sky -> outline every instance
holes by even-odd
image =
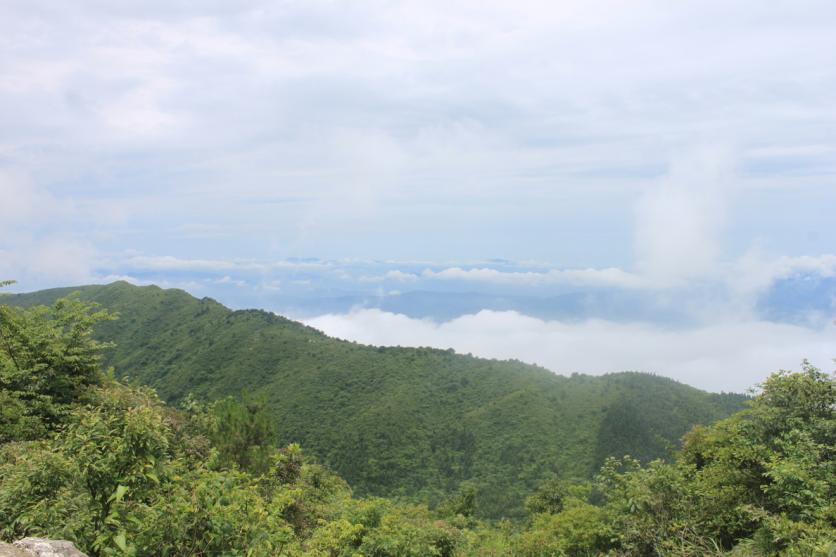
[[[425,344],[542,364],[559,373],[644,369],[714,390],[746,389],[778,367],[796,367],[804,357],[829,370],[836,345],[836,255],[836,5],[828,1],[436,2],[432,1],[140,2],[6,0],[0,6],[0,276],[17,279],[17,291],[121,279],[181,288],[238,307],[260,307],[296,316],[333,334],[372,343]],[[558,296],[581,296],[593,304],[544,303]]]

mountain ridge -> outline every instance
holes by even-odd
[[[474,484],[485,516],[520,515],[522,498],[545,477],[555,474],[565,477],[588,477],[606,456],[629,454],[644,460],[668,456],[680,437],[696,423],[708,424],[741,408],[745,399],[742,395],[708,393],[664,377],[628,371],[596,377],[576,373],[569,377],[513,360],[488,360],[434,348],[375,347],[332,338],[313,328],[263,310],[231,310],[211,298],[198,299],[184,291],[118,282],[2,296],[0,301],[17,305],[47,304],[73,292],[120,314],[120,320],[100,324],[97,335],[117,342],[106,358],[118,375],[155,387],[164,399],[175,403],[190,393],[208,399],[245,394],[264,397],[275,416],[282,443],[298,442],[347,479],[360,494],[417,496],[433,504],[465,484]]]

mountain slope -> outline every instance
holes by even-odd
[[[265,395],[274,413],[282,442],[298,442],[340,473],[359,493],[420,496],[434,502],[467,480],[477,488],[478,507],[485,516],[517,515],[523,496],[547,474],[556,472],[565,477],[587,477],[606,456],[628,453],[647,459],[663,456],[694,423],[710,423],[742,407],[744,396],[706,393],[671,380],[639,373],[562,377],[542,368],[511,361],[487,360],[436,349],[371,347],[330,338],[311,328],[261,310],[232,311],[210,299],[197,299],[182,291],[134,286],[121,282],[103,286],[89,286],[4,296],[0,301],[20,305],[47,303],[72,292],[120,313],[120,320],[102,324],[97,334],[118,343],[107,359],[120,376],[155,386],[163,398],[174,402],[191,392],[206,399],[246,393]]]

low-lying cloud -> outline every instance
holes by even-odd
[[[646,324],[591,320],[579,323],[540,320],[515,312],[482,311],[440,323],[366,308],[346,314],[329,314],[306,320],[307,324],[335,337],[376,345],[423,346],[446,348],[487,358],[515,359],[538,364],[561,374],[576,372],[596,374],[626,370],[646,371],[670,377],[697,387],[714,391],[743,391],[754,386],[776,369],[796,369],[804,358],[825,369],[830,369],[836,352],[836,326],[818,330],[787,324],[759,321],[720,322],[695,328],[677,330]]]
[[[591,269],[552,269],[543,272],[521,271],[508,272],[486,267],[481,267],[466,269],[459,267],[452,267],[437,271],[427,269],[422,272],[421,277],[428,279],[471,281],[534,286],[554,284],[563,284],[577,286],[608,286],[624,288],[637,288],[647,286],[647,282],[640,277],[617,268]]]

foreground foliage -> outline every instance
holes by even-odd
[[[272,555],[338,557],[437,556],[748,555],[825,556],[836,550],[836,460],[836,389],[832,378],[807,364],[800,373],[779,372],[770,377],[747,409],[708,427],[696,427],[686,437],[674,463],[655,461],[645,465],[630,457],[607,459],[592,482],[551,477],[529,494],[526,520],[485,523],[476,518],[477,486],[466,483],[434,509],[407,499],[357,498],[343,479],[304,455],[298,444],[279,448],[268,404],[258,397],[201,402],[187,396],[178,409],[165,405],[151,388],[122,384],[101,370],[101,344],[91,334],[96,322],[113,318],[107,312],[70,298],[48,307],[19,310],[0,306],[0,396],[2,400],[0,458],[0,538],[11,539],[32,535],[70,539],[92,556],[165,556]]]
[[[633,458],[608,459],[593,483],[562,502],[564,508],[536,515],[529,529],[520,537],[517,549],[524,555],[649,555],[692,556],[715,555],[730,551],[735,555],[831,556],[836,550],[836,386],[832,378],[806,363],[800,373],[778,372],[765,381],[749,408],[711,426],[694,428],[685,438],[683,448],[674,464],[655,461],[644,467]]]

